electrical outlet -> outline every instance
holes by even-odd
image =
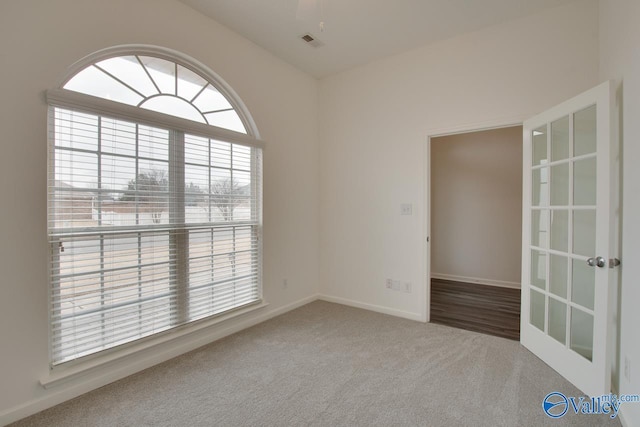
[[[401,204],[401,215],[412,215],[412,204],[408,203],[405,203]]]
[[[287,289],[288,287],[288,281],[285,277],[285,279],[283,279],[282,285],[283,289]]]
[[[411,293],[412,287],[412,286],[411,282],[399,281],[401,280],[386,279],[385,284],[386,289],[402,292],[409,293]]]
[[[631,361],[629,356],[625,356],[624,363],[624,376],[626,379],[626,380],[630,382],[631,380]]]

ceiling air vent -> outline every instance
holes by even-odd
[[[301,36],[301,39],[309,45],[313,47],[318,47],[323,46],[323,43],[313,37],[311,34],[308,33]]]

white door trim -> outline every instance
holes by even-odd
[[[482,122],[471,123],[440,128],[433,128],[427,131],[426,142],[424,152],[424,178],[423,192],[424,203],[423,228],[425,231],[422,237],[423,246],[422,267],[423,273],[422,322],[430,322],[430,298],[431,258],[430,254],[431,218],[431,140],[434,138],[458,134],[477,132],[499,129],[517,126],[522,126],[525,116],[518,116],[516,117],[509,117]]]

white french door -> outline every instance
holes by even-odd
[[[612,348],[609,344],[610,332],[610,309],[614,293],[612,273],[617,261],[612,242],[616,211],[612,204],[616,199],[612,186],[617,180],[612,179],[617,152],[611,137],[611,84],[606,82],[539,115],[524,122],[523,181],[523,233],[521,335],[521,343],[589,396],[595,396],[610,393]]]

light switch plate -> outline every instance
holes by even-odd
[[[412,204],[410,203],[405,203],[401,204],[401,215],[412,215]]]

